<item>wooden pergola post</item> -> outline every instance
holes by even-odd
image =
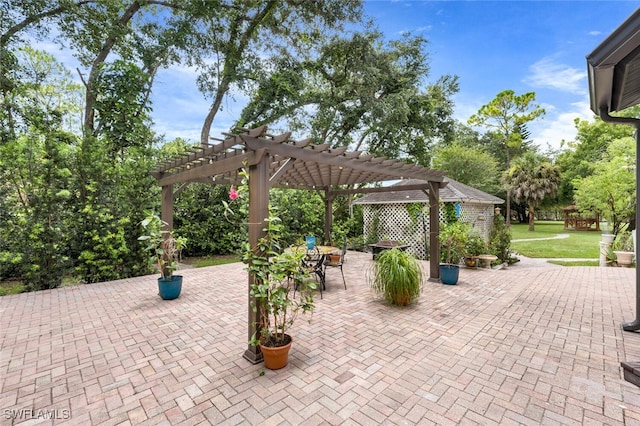
[[[325,193],[326,194],[325,199],[325,215],[324,236],[324,240],[326,244],[333,245],[331,234],[332,224],[333,217],[332,208],[334,197],[331,188],[328,188]]]
[[[257,250],[257,246],[258,240],[266,235],[264,229],[266,225],[265,219],[270,215],[268,210],[269,198],[269,169],[270,159],[269,155],[264,155],[257,164],[249,166],[249,210],[248,237],[251,250]],[[253,311],[252,304],[257,307],[256,300],[250,296],[250,290],[252,285],[255,281],[255,276],[249,272],[248,277],[248,341],[252,338],[259,329],[259,324],[263,323],[258,309],[257,313]],[[254,364],[261,362],[263,358],[259,347],[248,344],[247,349],[244,354],[244,358]]]
[[[173,231],[173,213],[174,203],[173,184],[162,186],[161,214],[161,219],[167,223],[165,230],[169,231]],[[166,233],[165,236],[169,236]]]
[[[439,189],[442,183],[433,181],[428,181],[429,189],[429,224],[430,252],[430,258],[429,262],[430,266],[430,274],[429,281],[439,281],[440,279],[439,269],[440,255],[440,247],[439,238],[440,230],[439,207]]]

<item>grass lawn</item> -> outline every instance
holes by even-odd
[[[601,240],[601,233],[596,231],[582,231],[564,230],[562,221],[541,221],[535,223],[535,231],[532,232],[528,231],[528,224],[511,224],[512,239],[511,248],[517,252],[525,256],[535,258],[570,258],[599,259],[599,243]],[[513,240],[524,239],[547,238],[554,237],[559,234],[567,234],[568,238],[548,240],[513,242]]]
[[[236,255],[218,255],[216,256],[210,256],[198,257],[184,258],[183,261],[185,263],[193,266],[197,268],[224,264],[238,262],[242,260]]]

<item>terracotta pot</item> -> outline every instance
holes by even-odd
[[[284,367],[288,364],[288,354],[292,344],[292,339],[289,335],[289,343],[283,346],[273,347],[265,346],[261,344],[259,345],[262,352],[264,361],[265,367],[269,369],[274,370],[280,369]]]
[[[339,263],[341,258],[341,255],[335,255],[331,254],[333,255],[329,255],[331,264],[332,263]]]
[[[471,256],[465,256],[465,263],[467,267],[477,267],[478,265],[478,258],[477,256],[473,256],[469,255]]]

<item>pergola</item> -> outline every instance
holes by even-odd
[[[193,149],[189,153],[159,164],[152,173],[162,188],[162,219],[167,222],[169,230],[173,228],[173,200],[189,183],[196,182],[214,184],[241,185],[240,169],[247,168],[249,175],[249,243],[253,249],[260,238],[264,236],[265,220],[268,216],[269,190],[274,187],[322,191],[325,204],[325,221],[324,234],[325,240],[330,240],[332,220],[332,203],[336,195],[394,190],[389,187],[350,189],[357,185],[409,178],[424,180],[425,184],[412,185],[410,189],[419,189],[428,193],[430,210],[430,258],[437,260],[430,263],[430,280],[439,280],[438,261],[440,252],[438,239],[439,229],[439,189],[445,186],[444,173],[404,162],[375,156],[358,151],[348,152],[346,147],[333,149],[327,144],[312,144],[311,139],[296,141],[291,139],[291,133],[268,135],[266,125],[252,129],[240,129],[235,133],[224,134],[225,139],[213,139],[213,143]],[[260,362],[261,354],[258,347],[249,345],[243,357],[254,363]],[[248,337],[252,337],[259,319],[249,306],[248,313]],[[254,277],[249,275],[248,282],[250,288]]]
[[[602,118],[605,122],[635,126],[636,154],[636,212],[635,216],[637,236],[637,227],[640,222],[640,211],[637,207],[637,203],[640,198],[640,190],[637,185],[640,180],[640,171],[638,167],[640,163],[640,119],[634,118],[613,117],[609,113],[619,111],[635,105],[640,104],[640,9],[638,9],[624,22],[591,53],[587,57],[590,99],[592,111]],[[635,331],[640,330],[640,276],[636,270],[636,317],[634,321],[625,323],[621,326],[627,331]],[[636,263],[638,258],[638,250],[636,246],[635,251]]]

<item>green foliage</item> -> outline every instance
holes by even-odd
[[[100,134],[104,135],[110,142],[113,151],[118,152],[131,146],[138,145],[145,146],[150,138],[149,124],[146,118],[150,112],[150,108],[147,102],[146,88],[149,77],[137,65],[120,60],[117,60],[110,64],[102,64],[94,89],[97,95],[94,106],[96,110],[98,119],[97,128]]]
[[[236,209],[236,215],[233,219],[226,217],[224,203],[228,199],[229,187],[222,185],[215,185],[192,183],[176,197],[174,204],[174,227],[179,230],[181,235],[189,239],[189,245],[184,252],[184,256],[197,256],[239,253],[243,247],[243,242],[247,240],[247,232],[246,227],[237,224],[247,222],[246,207],[243,203],[242,209]]]
[[[147,211],[147,215],[141,223],[144,234],[138,237],[138,241],[143,241],[146,245],[146,249],[150,254],[149,262],[156,265],[157,269],[160,273],[162,278],[171,278],[174,272],[178,269],[181,252],[186,245],[187,241],[186,237],[177,237],[173,232],[166,229],[168,224],[164,221],[156,214]]]
[[[545,110],[537,104],[532,104],[535,100],[535,93],[529,92],[517,96],[513,90],[503,90],[494,99],[480,108],[478,112],[469,118],[468,123],[472,125],[482,126],[488,129],[492,138],[498,141],[503,149],[504,157],[504,168],[509,171],[514,153],[521,151],[528,136],[527,124],[539,118],[545,114]],[[511,193],[507,188],[507,204],[505,213],[507,224],[510,225],[511,211]]]
[[[634,247],[632,233],[628,231],[624,231],[619,233],[618,233],[611,244],[611,249],[614,251],[623,251],[632,252],[634,251]]]
[[[0,278],[9,277],[21,278],[29,290],[54,288],[60,285],[69,263],[68,243],[70,231],[73,227],[70,207],[73,202],[72,172],[73,168],[72,151],[77,139],[63,128],[68,111],[61,110],[77,88],[69,83],[68,75],[51,56],[26,48],[14,56],[8,51],[0,50],[3,57],[3,90],[2,95],[3,107],[0,111],[0,125],[2,129],[0,145],[0,209],[2,216],[0,223],[0,258],[8,260],[0,265]]]
[[[545,114],[545,110],[538,105],[534,104],[535,100],[535,93],[531,92],[525,93],[517,96],[513,90],[504,90],[496,95],[494,99],[480,108],[478,112],[469,118],[468,124],[482,126],[499,135],[504,149],[507,154],[506,159],[506,167],[509,168],[511,159],[510,150],[520,148],[526,137],[523,137],[526,124],[537,119]]]
[[[567,147],[556,159],[556,165],[562,170],[562,179],[560,191],[560,196],[566,205],[572,204],[575,187],[574,181],[585,178],[593,173],[594,165],[601,161],[605,156],[609,145],[615,140],[633,136],[633,126],[623,126],[604,122],[598,117],[592,120],[585,120],[575,119],[575,125],[577,132],[575,140],[568,142]],[[640,106],[636,106],[625,111],[625,116],[636,117],[640,112]]]
[[[246,241],[242,260],[247,266],[250,278],[250,287],[249,294],[252,299],[250,303],[253,311],[257,313],[260,323],[256,324],[257,335],[252,336],[249,343],[253,345],[280,346],[286,344],[286,332],[294,323],[298,316],[313,312],[315,306],[313,296],[317,287],[315,282],[311,277],[311,271],[301,265],[307,251],[284,250],[281,237],[284,227],[283,222],[272,207],[269,207],[269,215],[265,220],[264,231],[253,247]],[[234,207],[242,204],[248,192],[249,172],[243,168],[240,173],[242,184],[237,188],[237,192],[230,192],[230,201],[223,203],[228,216],[234,216]],[[298,300],[292,296],[296,290],[299,295]]]
[[[458,143],[455,143],[447,146],[442,146],[436,150],[432,163],[432,168],[446,172],[448,177],[457,181],[489,193],[493,193],[497,190],[498,180],[497,162],[486,150],[478,146],[464,146]]]
[[[441,228],[439,238],[441,245],[441,262],[449,264],[458,264],[460,260],[465,254],[467,244],[471,228],[469,224],[457,220],[444,224]]]
[[[581,211],[589,211],[601,213],[610,224],[612,233],[616,235],[630,220],[634,216],[636,207],[635,192],[635,142],[633,138],[629,137],[612,141],[602,159],[593,165],[593,174],[584,178],[575,179],[573,183],[576,189],[574,196],[577,208]]]
[[[10,281],[5,283],[0,281],[0,296],[10,295],[17,294],[24,292],[28,290],[22,283],[18,282],[12,282]]]
[[[476,256],[487,252],[487,246],[484,240],[480,234],[476,230],[471,230],[468,235],[468,239],[466,245],[465,251],[465,255],[469,255]]]
[[[445,203],[441,204],[441,209],[445,225],[446,224],[450,224],[458,221],[458,216],[456,215],[456,211],[455,204],[453,203]]]
[[[514,199],[517,202],[523,201],[527,203],[529,215],[529,227],[532,232],[534,229],[535,207],[548,196],[554,196],[557,192],[560,182],[560,171],[543,157],[530,151],[515,159],[512,166],[507,172],[505,180],[506,184],[511,188]]]
[[[512,263],[514,259],[512,259],[510,255],[511,235],[510,230],[506,226],[504,217],[499,214],[494,215],[493,226],[490,233],[489,244],[489,249],[490,253],[498,257],[498,260],[502,263]]]
[[[275,189],[270,192],[270,202],[282,222],[286,224],[279,236],[281,243],[286,246],[295,244],[302,237],[309,235],[313,235],[324,236],[324,203],[317,191]]]
[[[395,248],[389,250],[385,250],[376,256],[376,259],[368,276],[369,280],[369,286],[378,296],[382,296],[385,300],[392,304],[400,306],[406,306],[415,300],[420,296],[423,286],[423,274],[420,263],[410,254],[402,250]]]
[[[424,88],[429,70],[426,48],[427,40],[419,36],[407,36],[402,39],[385,42],[382,34],[367,25],[364,31],[348,35],[340,34],[332,36],[317,49],[307,49],[294,56],[269,62],[274,72],[260,78],[251,100],[242,113],[240,125],[269,123],[285,120],[287,128],[310,135],[319,143],[326,143],[336,147],[352,145],[356,150],[366,148],[370,153],[391,158],[403,158],[410,162],[428,166],[430,162],[430,148],[436,141],[452,139],[454,125],[452,96],[458,91],[457,77],[445,76]],[[356,57],[359,66],[351,66]]]

